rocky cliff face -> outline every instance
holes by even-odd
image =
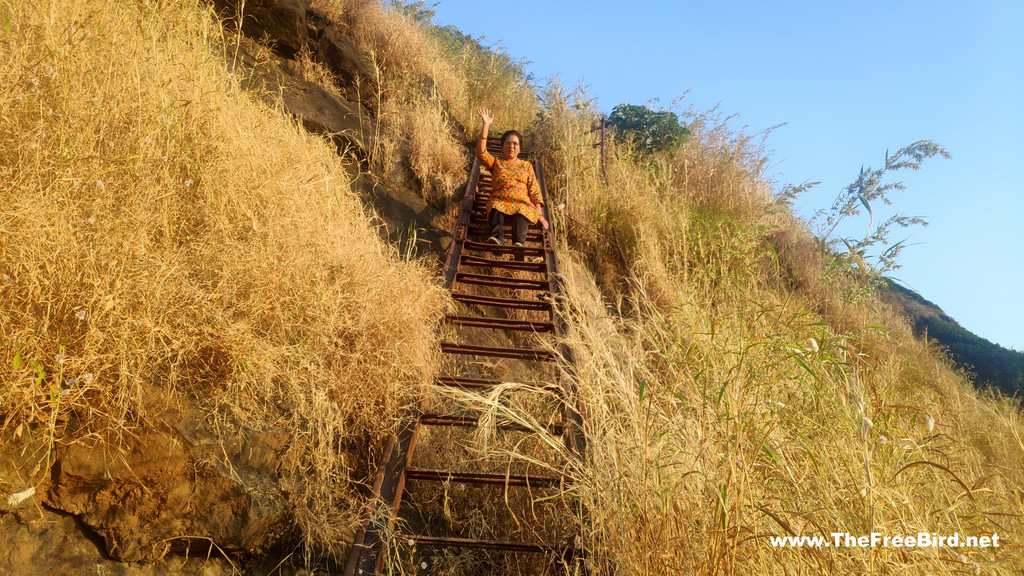
[[[147,427],[121,449],[107,440],[85,441],[64,450],[54,469],[53,483],[45,499],[53,507],[74,515],[104,539],[106,551],[113,558],[129,562],[146,562],[208,539],[227,551],[263,555],[294,536],[285,492],[287,480],[279,475],[281,461],[287,454],[287,436],[275,430],[261,432],[239,429],[233,437],[224,438],[193,419],[177,419],[166,413],[161,416],[166,427]]]
[[[311,132],[332,139],[341,154],[356,157],[362,166],[353,166],[354,172],[365,173],[365,161],[373,149],[376,130],[378,75],[369,59],[345,33],[345,28],[312,9],[309,0],[262,0],[245,4],[239,43],[224,45],[224,58],[237,68],[242,85],[274,106],[279,102]],[[382,219],[387,239],[405,251],[409,229],[417,230],[416,249],[443,254],[451,237],[443,216],[460,198],[443,199],[432,203],[424,201],[407,157],[399,149],[394,151],[396,161],[384,173],[358,178],[355,185],[366,203]],[[302,49],[329,71],[337,82],[341,97],[314,83],[298,78],[288,72],[288,65]],[[218,0],[214,3],[227,23],[238,22],[239,16],[235,1]],[[273,49],[274,59],[261,59],[256,56],[264,47],[254,39],[262,39]]]
[[[130,436],[113,438],[94,435],[78,438],[57,449],[49,480],[24,502],[4,501],[0,505],[0,531],[11,542],[24,541],[24,545],[8,547],[0,554],[4,566],[20,566],[18,574],[50,573],[48,567],[92,562],[152,564],[181,551],[206,557],[211,548],[248,557],[268,557],[297,540],[291,508],[286,495],[295,479],[281,473],[292,454],[289,434],[273,429],[258,431],[232,425],[229,418],[215,424],[192,408],[165,406]],[[49,446],[44,431],[21,428],[19,436],[12,433],[3,438],[0,483],[42,466]],[[56,548],[43,544],[51,539],[65,542]],[[42,556],[27,552],[35,548],[46,551]],[[80,572],[60,569],[55,572],[72,574]]]
[[[374,100],[376,75],[371,64],[348,37],[324,17],[311,9],[309,0],[262,0],[244,3],[244,12],[240,13],[235,2],[228,0],[215,0],[214,5],[228,26],[242,20],[240,46],[230,42],[225,47],[225,58],[230,59],[242,78],[243,85],[272,101],[280,95],[284,105],[309,131],[329,136],[341,146],[350,145],[360,154],[365,155],[371,147],[374,130]],[[265,40],[274,52],[276,62],[293,59],[299,51],[304,49],[336,77],[343,97],[336,96],[314,83],[299,79],[287,73],[283,67],[270,62],[261,62],[253,56],[257,40]]]

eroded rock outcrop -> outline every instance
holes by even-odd
[[[281,54],[292,57],[308,43],[307,16],[310,11],[311,0],[248,0],[241,2],[230,0],[214,0],[213,4],[219,15],[228,22],[242,22],[241,29],[246,36],[256,39],[268,39]]]
[[[373,66],[350,38],[324,16],[311,9],[309,0],[260,0],[242,5],[230,0],[215,0],[214,7],[228,23],[242,23],[238,46],[228,46],[232,61],[240,70],[245,88],[264,93],[269,101],[279,97],[287,110],[300,119],[308,131],[331,136],[339,146],[352,145],[356,152],[365,156],[372,146],[376,108],[376,76]],[[264,40],[281,58],[292,59],[303,49],[335,76],[340,97],[313,83],[297,78],[272,61],[262,61],[253,55],[257,52],[254,40]]]
[[[277,431],[256,432],[242,427],[228,434],[223,429],[218,433],[196,420],[171,412],[159,416],[163,426],[148,426],[130,436],[123,435],[120,445],[111,440],[86,439],[60,449],[45,502],[52,508],[79,516],[86,526],[104,538],[108,554],[122,561],[152,562],[169,551],[188,547],[194,540],[214,542],[225,551],[263,554],[295,536],[292,516],[280,470],[287,458],[289,436]]]
[[[363,158],[373,146],[373,132],[374,120],[372,114],[358,102],[353,103],[329,92],[317,84],[303,80],[289,74],[279,65],[256,58],[257,45],[251,40],[241,37],[238,46],[228,46],[233,61],[240,75],[243,87],[260,95],[271,105],[281,102],[287,111],[299,119],[308,131],[330,137],[340,149],[350,149]]]

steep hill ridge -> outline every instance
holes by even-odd
[[[1007,395],[1024,396],[1024,351],[1008,350],[981,337],[964,328],[938,306],[918,294],[890,280],[883,286],[882,296],[898,304],[908,316],[916,336],[931,339],[948,349],[951,358],[972,374],[972,379],[977,386],[995,386]]]

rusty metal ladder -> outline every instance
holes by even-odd
[[[484,212],[491,187],[490,175],[481,174],[480,162],[474,159],[465,195],[443,269],[445,286],[452,290],[453,299],[467,309],[505,310],[507,316],[460,314],[446,316],[445,325],[530,334],[552,334],[559,343],[566,327],[555,303],[561,295],[559,270],[553,226],[545,230],[537,224],[529,228],[525,247],[503,246],[471,240],[487,236],[487,216]],[[567,567],[575,561],[577,572],[582,564],[578,542],[545,542],[398,532],[394,531],[409,483],[431,483],[447,489],[453,484],[484,486],[504,489],[507,507],[509,490],[542,490],[564,486],[567,478],[506,471],[495,473],[414,467],[413,456],[423,430],[430,427],[473,428],[480,425],[478,416],[472,414],[427,412],[420,406],[409,406],[395,433],[387,445],[372,489],[373,493],[344,570],[345,576],[365,576],[382,573],[390,549],[403,545],[432,549],[474,549],[543,556],[555,572],[568,572]],[[545,424],[548,433],[561,436],[572,458],[582,458],[586,448],[574,387],[575,359],[571,348],[561,342],[557,348],[547,347],[488,346],[452,341],[441,341],[441,352],[447,356],[467,356],[533,362],[556,362],[557,382],[528,383],[535,388],[553,390],[561,401],[561,421]],[[504,379],[444,374],[437,376],[435,385],[484,392],[503,383]],[[542,164],[535,161],[535,170],[544,200],[544,218],[551,222]],[[505,422],[495,427],[506,432],[531,432],[520,424]],[[545,319],[521,319],[506,317],[526,311]],[[498,139],[489,139],[488,148],[495,156],[501,152]],[[534,298],[509,297],[501,292],[532,293]],[[542,275],[542,279],[524,279],[515,275],[524,272]],[[470,287],[483,288],[501,295],[472,293]],[[512,271],[511,276],[494,274],[496,270]],[[576,514],[579,520],[584,514],[577,501]],[[459,505],[470,506],[475,503],[464,501]]]

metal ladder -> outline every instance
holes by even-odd
[[[445,436],[437,429],[473,429],[481,425],[480,416],[450,405],[445,412],[424,407],[422,403],[409,407],[386,448],[372,488],[372,496],[343,573],[347,576],[362,576],[383,573],[387,557],[401,547],[420,550],[484,550],[514,555],[489,559],[493,563],[516,563],[521,574],[582,572],[579,531],[584,513],[578,502],[562,505],[577,528],[575,537],[554,542],[512,537],[477,537],[446,533],[444,518],[436,513],[427,520],[408,510],[411,486],[429,495],[440,492],[447,512],[449,491],[474,487],[475,494],[457,502],[460,508],[483,510],[485,504],[513,515],[511,501],[525,502],[531,509],[539,502],[559,501],[569,482],[567,477],[524,471],[466,471],[464,462],[452,461],[447,468],[422,467],[413,462],[417,449],[436,455],[454,447],[435,441],[424,443],[424,436]],[[525,246],[500,246],[471,239],[488,236],[486,205],[491,189],[491,180],[475,158],[444,268],[444,282],[462,311],[444,318],[444,325],[461,331],[519,333],[522,341],[551,335],[558,344],[566,329],[556,304],[562,292],[553,226],[543,230],[538,223],[529,228]],[[571,348],[563,344],[546,346],[485,345],[444,339],[439,346],[454,371],[472,371],[467,357],[490,359],[483,362],[495,368],[511,363],[544,363],[552,377],[542,382],[518,382],[518,387],[546,391],[560,402],[560,420],[543,423],[546,433],[563,437],[566,453],[579,460],[586,452],[581,416],[575,405],[574,372],[575,361]],[[434,385],[484,393],[506,382],[505,378],[450,373],[437,376]],[[537,430],[510,420],[493,425],[502,434],[529,434]],[[535,161],[535,170],[544,200],[543,215],[551,223],[542,163]],[[532,534],[529,513],[511,519],[514,532]],[[432,565],[406,554],[405,561],[415,573],[432,573]],[[498,139],[489,139],[488,148],[495,156],[501,152]],[[515,567],[505,567],[506,573],[517,573]],[[511,496],[512,491],[522,491],[526,496]]]

